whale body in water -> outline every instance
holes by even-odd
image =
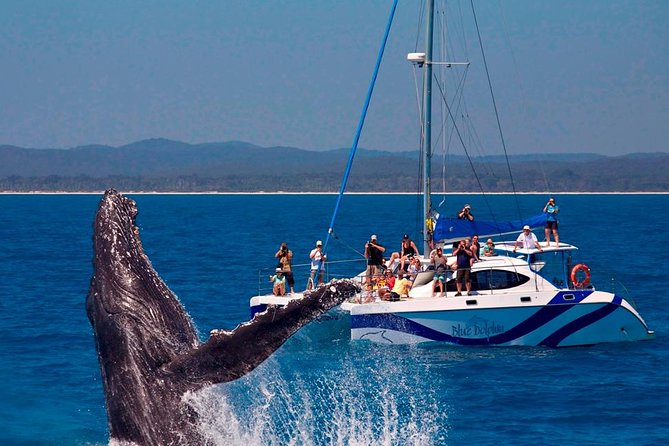
[[[94,270],[86,303],[87,313],[93,329],[103,381],[110,436],[112,440],[143,445],[202,444],[207,442],[197,430],[198,413],[182,399],[186,392],[195,391],[209,385],[232,381],[250,372],[267,358],[301,327],[323,313],[339,304],[358,289],[352,281],[337,281],[319,288],[303,299],[295,300],[283,308],[272,307],[231,331],[215,331],[206,342],[200,343],[193,323],[176,296],[157,274],[143,250],[135,220],[137,213],[136,203],[114,190],[107,190],[100,203],[94,225]]]

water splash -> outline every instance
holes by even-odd
[[[332,342],[328,355],[331,362],[327,368],[313,357],[323,345],[319,343],[302,343],[298,341],[288,346],[287,351],[270,360],[253,373],[235,382],[208,388],[185,396],[186,402],[200,414],[200,430],[211,443],[218,445],[303,445],[308,444],[355,445],[404,445],[419,446],[445,443],[448,435],[448,408],[443,406],[443,387],[429,384],[429,370],[416,374],[415,363],[421,352],[410,348],[378,350],[373,346],[334,345],[341,355],[332,355]]]

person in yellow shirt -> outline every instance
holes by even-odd
[[[399,301],[401,296],[408,296],[409,289],[411,288],[411,281],[406,278],[402,273],[399,273],[392,290],[390,293],[390,301]]]

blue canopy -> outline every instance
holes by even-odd
[[[436,224],[434,232],[434,240],[438,241],[459,239],[477,234],[482,237],[507,234],[522,231],[523,225],[528,225],[532,228],[543,227],[546,221],[546,214],[540,214],[526,219],[513,221],[483,221],[462,219],[446,217],[440,217]]]

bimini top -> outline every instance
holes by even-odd
[[[456,240],[476,234],[480,237],[499,236],[518,232],[522,231],[523,226],[528,225],[532,228],[544,227],[546,220],[546,214],[543,213],[526,219],[513,221],[485,221],[461,219],[448,217],[440,217],[437,221],[434,232],[434,240],[447,242]]]

